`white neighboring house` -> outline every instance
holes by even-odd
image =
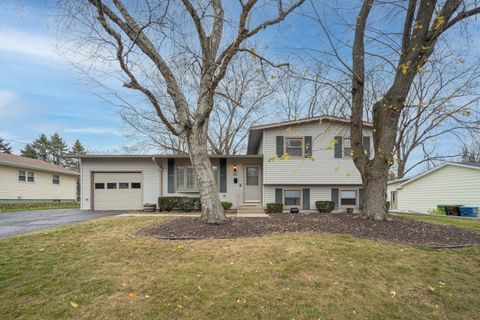
[[[480,207],[480,163],[446,163],[410,179],[402,179],[389,182],[388,187],[388,199],[391,204],[390,211],[403,212],[408,212],[427,213],[431,210],[436,209],[438,205],[463,205]]]
[[[264,206],[268,203],[283,203],[286,211],[295,206],[303,211],[315,210],[315,201],[324,200],[331,200],[335,202],[336,210],[359,209],[363,207],[363,197],[361,177],[350,156],[349,120],[335,117],[315,117],[252,127],[249,131],[247,155],[216,155],[210,157],[216,175],[219,194],[222,201],[232,202],[234,209],[243,206]],[[81,155],[81,209],[86,210],[135,210],[142,209],[144,203],[157,203],[158,197],[165,196],[198,196],[196,180],[188,155]],[[364,144],[368,153],[372,152],[370,145],[372,129],[371,124],[365,123]]]
[[[76,200],[78,173],[53,164],[48,162],[14,155],[5,153],[0,153],[0,203],[16,203],[59,202],[75,202]]]

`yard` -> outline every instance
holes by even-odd
[[[59,209],[78,208],[81,206],[77,203],[73,202],[69,202],[65,203],[30,203],[8,204],[0,204],[0,213],[5,212],[14,212],[27,211],[42,210]]]
[[[480,282],[480,247],[446,250],[424,249],[325,233],[289,233],[225,240],[167,241],[133,236],[141,228],[170,219],[165,217],[116,217],[61,227],[33,234],[0,240],[0,315],[2,319],[21,318],[27,319],[64,318],[127,319],[180,318],[199,319],[203,318],[226,319],[240,318],[289,319],[389,319],[396,318],[469,319],[477,317],[480,310],[478,299],[478,286]]]

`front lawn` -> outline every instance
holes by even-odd
[[[474,219],[443,216],[432,215],[430,216],[425,215],[405,214],[399,214],[401,216],[417,220],[439,224],[452,225],[457,227],[471,229],[475,230],[480,231],[480,220]]]
[[[226,240],[166,241],[132,236],[140,228],[169,219],[165,217],[115,217],[62,227],[33,234],[0,240],[0,318],[44,319],[48,318],[99,319],[377,319],[473,319],[479,315],[478,288],[480,277],[480,247],[450,250],[421,249],[403,245],[392,245],[340,235],[317,233],[290,233]]]
[[[66,203],[30,203],[8,204],[0,204],[0,212],[10,212],[27,211],[40,210],[57,209],[80,208],[80,204],[73,202]]]

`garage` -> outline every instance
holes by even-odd
[[[142,173],[138,172],[106,172],[102,173],[93,173],[93,210],[140,210],[143,206],[143,184]]]

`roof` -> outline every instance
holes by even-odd
[[[397,186],[397,188],[401,188],[406,185],[424,177],[441,169],[447,166],[452,166],[471,169],[476,170],[480,170],[480,163],[463,163],[451,162],[447,162],[430,170],[425,172],[410,179],[404,182]]]
[[[387,184],[390,185],[404,182],[409,180],[412,178],[399,178],[401,179],[396,179],[388,182]]]
[[[0,153],[0,164],[10,166],[18,167],[28,169],[32,169],[41,171],[45,171],[70,175],[79,175],[79,173],[62,167],[45,161],[24,157],[19,156],[11,154],[4,153]]]
[[[158,154],[144,155],[122,154],[83,154],[78,156],[75,156],[75,158],[90,159],[114,159],[119,158],[130,159],[134,158],[135,159],[146,159],[157,158],[161,159],[176,158],[190,158],[190,155],[172,154]],[[259,159],[263,158],[263,155],[210,155],[209,157],[213,159],[224,158],[230,158],[234,159],[237,158],[250,159],[254,158],[255,159]]]
[[[318,116],[312,117],[299,119],[290,121],[285,121],[255,126],[251,127],[249,131],[248,141],[247,154],[256,154],[263,132],[263,130],[281,127],[284,126],[290,126],[304,124],[314,122],[329,122],[345,124],[350,124],[350,119],[346,118],[330,116]],[[369,122],[364,122],[364,126],[368,127],[373,128],[373,124]]]

